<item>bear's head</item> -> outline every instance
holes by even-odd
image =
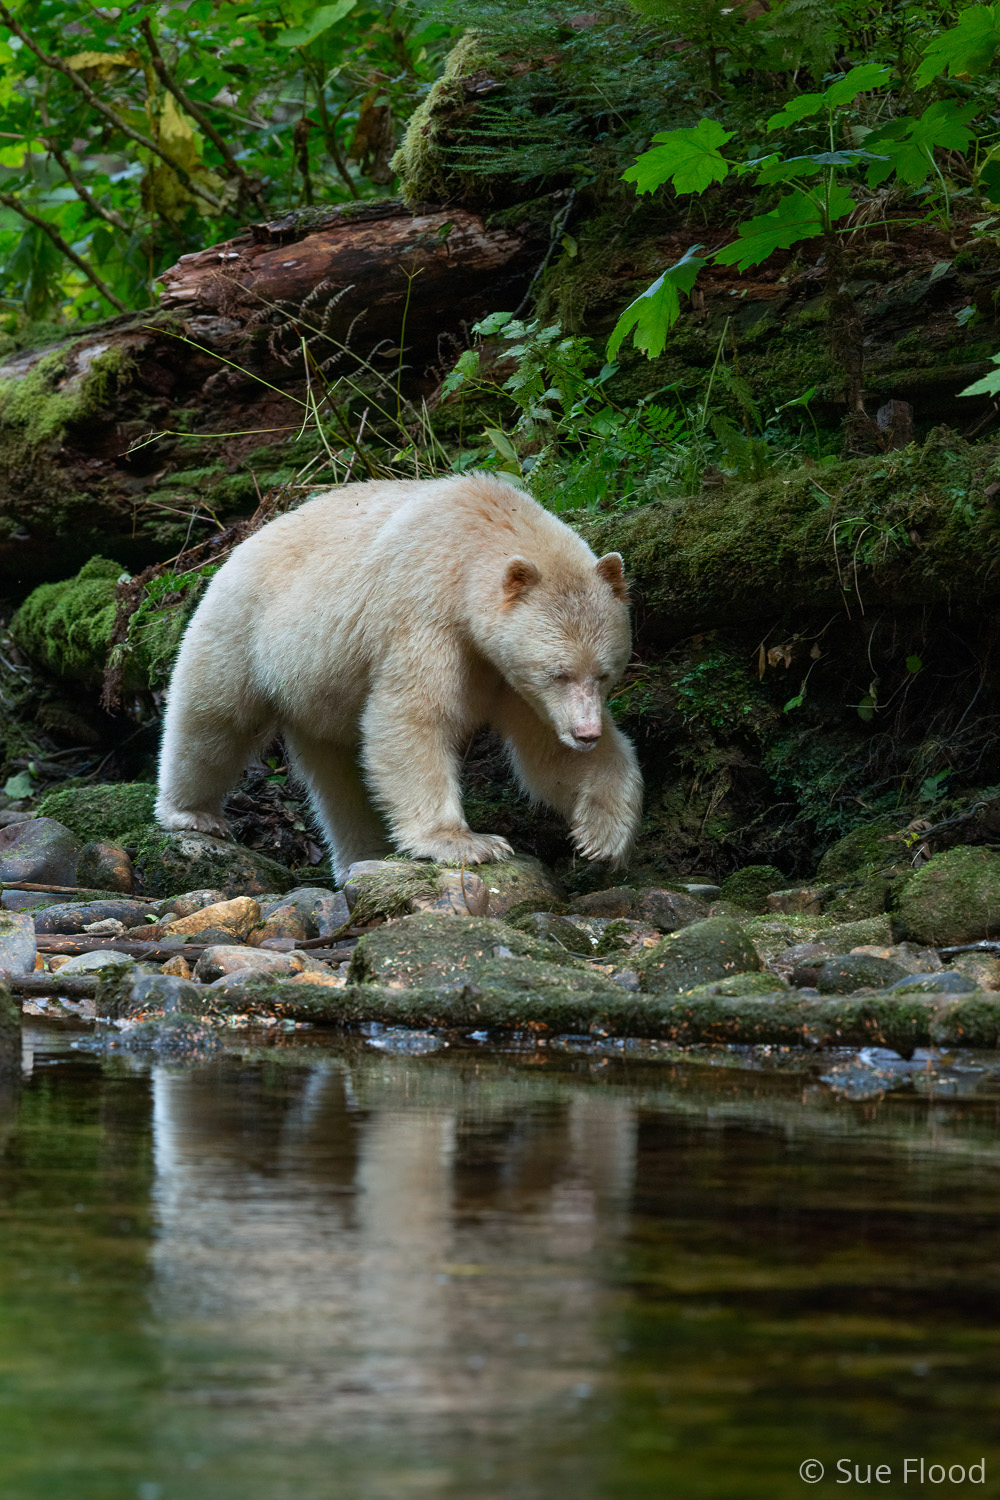
[[[590,565],[556,569],[550,578],[528,559],[518,556],[507,559],[500,581],[500,599],[490,635],[489,654],[507,681],[555,730],[560,741],[570,749],[583,752],[593,749],[602,735],[602,710],[609,692],[625,670],[631,650],[627,587],[620,553],[610,553]]]

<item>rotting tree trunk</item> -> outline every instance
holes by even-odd
[[[489,227],[481,217],[460,209],[412,214],[396,200],[294,213],[188,257],[165,273],[162,306],[148,313],[118,317],[54,345],[17,354],[0,363],[0,581],[8,592],[73,574],[90,553],[106,552],[133,571],[178,549],[165,530],[166,518],[203,497],[168,491],[172,474],[211,465],[238,474],[248,453],[294,434],[301,423],[305,338],[314,361],[336,373],[353,367],[342,346],[418,393],[434,384],[465,340],[468,325],[493,310],[516,305],[543,252],[533,227]],[[223,503],[223,511],[249,514],[255,507],[253,479],[247,475],[247,494]],[[168,434],[130,453],[132,443],[158,431]]]

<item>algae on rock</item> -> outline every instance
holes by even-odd
[[[68,787],[46,794],[35,808],[37,816],[52,818],[68,827],[85,843],[100,841],[114,842],[126,832],[133,833],[143,825],[155,826],[154,809],[157,788],[151,782],[128,782]]]

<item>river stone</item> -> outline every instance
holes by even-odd
[[[820,881],[831,882],[842,881],[853,876],[856,880],[869,877],[880,869],[902,859],[904,850],[898,821],[891,818],[883,818],[859,826],[833,844],[825,853],[819,863],[817,874]]]
[[[269,974],[290,975],[306,970],[329,972],[329,967],[301,952],[284,953],[240,945],[219,944],[206,949],[195,965],[194,976],[198,981],[211,984],[228,974],[243,970]]]
[[[218,1051],[223,1045],[221,1036],[198,1016],[177,1011],[139,1022],[121,1035],[118,1045],[126,1050],[134,1052],[150,1051],[158,1055],[181,1058],[196,1058]]]
[[[696,923],[666,937],[652,948],[637,956],[635,966],[646,990],[680,992],[734,974],[761,969],[761,959],[739,923],[728,917],[715,917]]]
[[[125,1014],[150,1010],[161,1010],[165,1012],[176,1012],[197,1013],[205,1004],[203,987],[179,976],[161,972],[157,974],[137,974],[132,981],[126,1008],[119,1014]]]
[[[74,887],[77,883],[77,864],[83,845],[70,829],[50,818],[37,817],[28,821],[9,825],[0,830],[0,884],[10,880]]]
[[[578,916],[567,916],[566,920],[587,934],[592,941],[592,956],[601,957],[634,952],[643,948],[651,947],[663,936],[657,929],[643,922],[627,919]]]
[[[331,937],[350,922],[350,912],[344,891],[333,892],[321,887],[298,887],[277,899],[261,902],[262,928],[252,937],[255,944],[274,938],[310,939]]]
[[[976,846],[960,846],[935,855],[909,879],[899,897],[898,920],[906,935],[915,941],[938,947],[965,943],[1000,934],[1000,855],[988,848]]]
[[[979,987],[974,980],[954,969],[930,973],[912,973],[890,986],[887,992],[893,994],[966,994],[975,992]]]
[[[775,867],[770,865],[748,865],[730,875],[723,880],[721,890],[723,900],[733,902],[754,914],[762,914],[768,910],[767,896],[788,884],[787,877]]]
[[[0,912],[0,970],[12,974],[25,974],[33,972],[36,966],[37,952],[34,923],[30,914]]]
[[[765,897],[765,906],[768,911],[778,913],[798,913],[806,915],[818,915],[822,912],[826,898],[832,888],[827,886],[809,886],[772,892]]]
[[[970,952],[948,957],[949,968],[965,975],[974,981],[983,990],[996,991],[1000,990],[1000,957],[986,952]]]
[[[57,934],[72,935],[82,933],[87,925],[110,918],[121,921],[128,928],[141,924],[147,916],[155,915],[155,905],[138,899],[110,898],[105,900],[49,904],[33,913],[35,930],[38,934]]]
[[[185,936],[213,928],[241,942],[245,941],[249,933],[260,924],[261,911],[257,901],[251,897],[242,896],[201,908],[187,915],[168,922],[163,928],[164,936],[181,934]]]
[[[706,918],[709,909],[705,903],[688,893],[672,891],[659,887],[636,888],[620,886],[578,897],[569,904],[568,915],[599,917],[642,922],[662,933],[671,933]]]
[[[118,845],[101,841],[86,843],[81,851],[77,865],[77,883],[82,886],[120,892],[130,896],[135,888],[135,876],[132,862],[126,850]]]
[[[432,896],[415,896],[411,901],[412,911],[436,911],[463,915],[482,916],[486,914],[489,898],[487,887],[480,875],[468,869],[455,871],[446,869],[438,872],[436,893]]]
[[[30,892],[5,889],[0,892],[0,910],[11,911],[24,911],[33,910],[50,905],[52,900],[51,893]]]
[[[111,950],[98,950],[70,957],[59,969],[59,974],[69,976],[74,974],[81,975],[93,974],[114,968],[120,968],[134,971],[135,961],[123,953]]]
[[[420,985],[460,987],[474,980],[482,964],[496,958],[532,958],[544,962],[581,967],[584,961],[557,947],[493,919],[442,915],[438,913],[418,913],[375,929],[361,937],[353,953],[348,978],[351,983],[375,982],[397,987]]]
[[[438,867],[428,862],[400,860],[363,860],[349,866],[343,886],[343,893],[352,916],[357,912],[357,922],[367,922],[378,916],[390,917],[410,913],[414,896],[432,900],[437,894]]]
[[[529,913],[510,924],[517,929],[544,942],[558,945],[572,953],[590,956],[594,954],[596,944],[586,932],[567,918],[549,913]]]
[[[506,860],[477,867],[487,887],[488,901],[486,915],[493,918],[503,918],[514,908],[530,901],[538,909],[551,909],[554,903],[560,910],[566,893],[551,869],[538,859],[531,856],[518,854]]]
[[[692,999],[715,996],[732,997],[771,995],[789,990],[787,982],[774,973],[765,970],[730,975],[722,979],[698,986],[686,992],[687,996]]]
[[[160,903],[156,909],[158,916],[169,922],[189,915],[206,907],[223,902],[226,898],[222,890],[212,888],[191,891],[168,898]]]
[[[792,975],[792,984],[798,987],[814,985],[823,995],[839,995],[850,994],[864,988],[884,989],[908,977],[901,964],[869,954],[837,954],[821,960],[815,967],[807,966],[797,969]]]
[[[178,890],[189,891],[199,886],[217,886],[224,899],[245,895],[253,896],[289,889],[294,885],[294,877],[288,869],[258,852],[232,842],[192,831],[173,833],[152,829],[142,831],[130,842],[137,878],[144,893],[154,897],[167,897]]]

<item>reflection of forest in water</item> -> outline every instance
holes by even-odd
[[[253,1500],[322,1496],[644,1496],[769,1497],[800,1493],[798,1461],[846,1454],[892,1464],[918,1452],[955,1462],[977,1458],[989,1431],[993,1377],[984,1310],[996,1194],[989,1100],[937,1101],[897,1096],[864,1105],[836,1101],[802,1075],[449,1053],[420,1058],[378,1055],[356,1043],[309,1044],[143,1073],[116,1060],[50,1059],[28,1082],[8,1150],[7,1221],[22,1219],[30,1242],[43,1246],[42,1207],[63,1140],[80,1170],[56,1173],[55,1195],[86,1199],[61,1231],[65,1255],[89,1258],[72,1235],[95,1233],[90,1208],[133,1197],[134,1253],[84,1279],[89,1297],[144,1372],[125,1402],[136,1425],[129,1440],[166,1500],[178,1472],[182,1500],[240,1492]],[[57,1320],[89,1346],[50,1254],[36,1316]],[[114,1383],[115,1339],[89,1357],[96,1378]],[[47,1371],[55,1408],[61,1373]],[[323,1488],[335,1470],[344,1489]]]

